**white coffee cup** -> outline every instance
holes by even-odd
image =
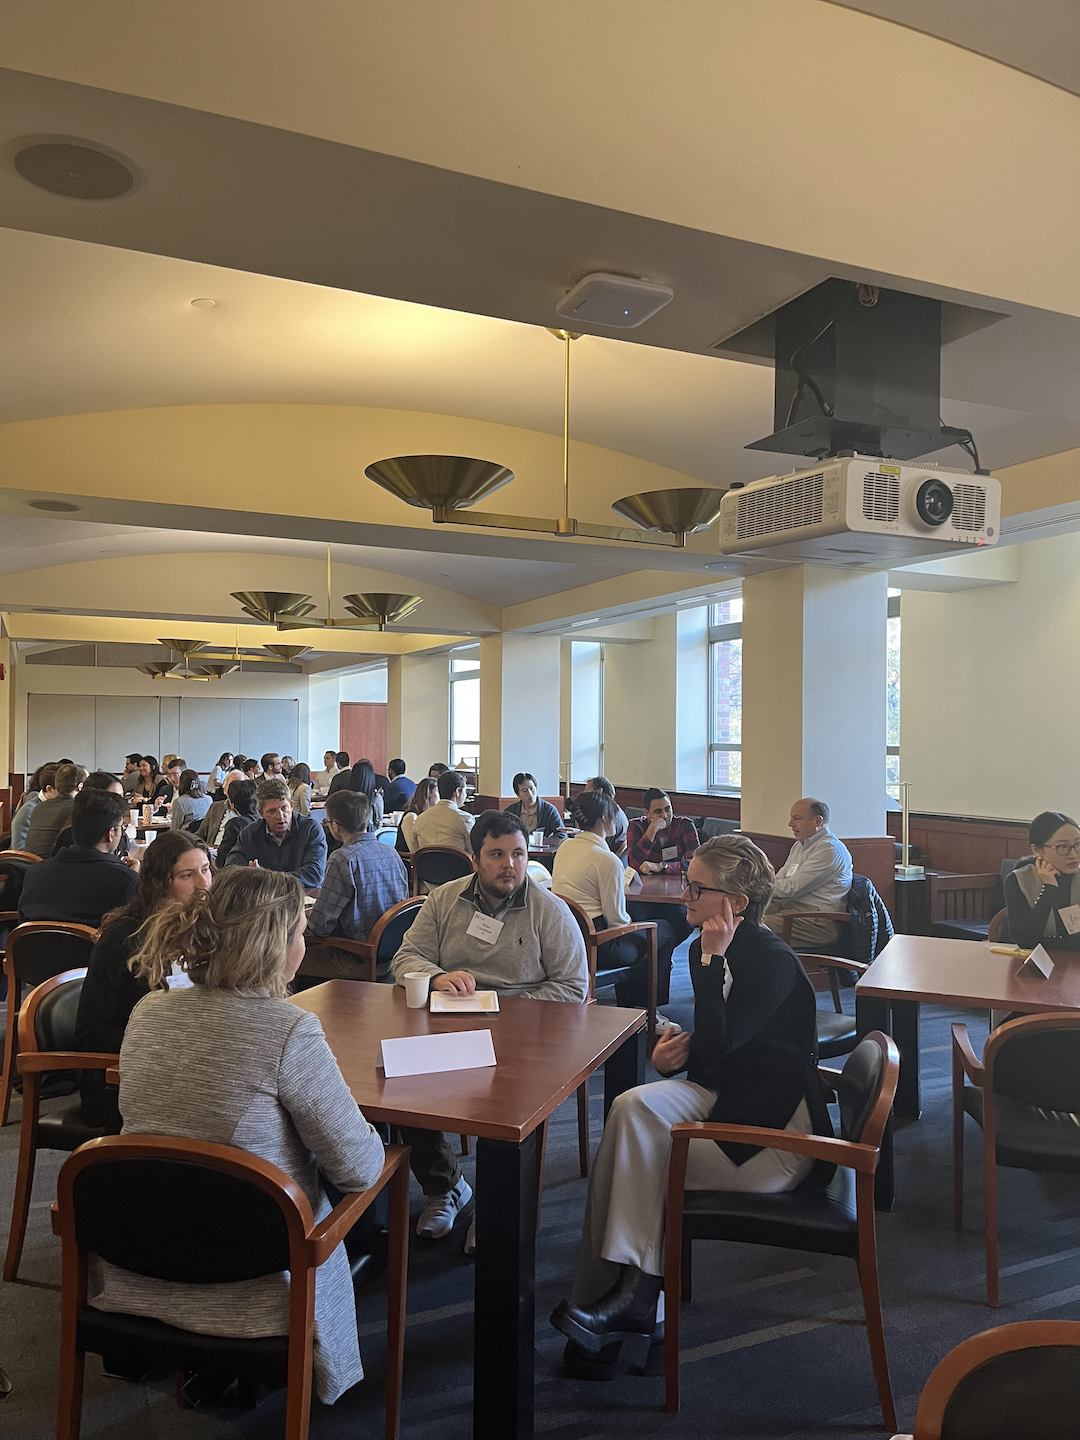
[[[425,972],[418,973],[411,972],[403,975],[403,981],[406,997],[407,1008],[423,1008],[427,1002],[431,975]]]

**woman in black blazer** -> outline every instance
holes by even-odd
[[[1041,943],[1050,949],[1080,950],[1080,850],[1080,829],[1071,818],[1061,812],[1042,812],[1031,824],[1028,835],[1033,857],[1025,857],[1006,878],[1004,888],[1010,936],[1016,944],[1032,949]]]
[[[831,1135],[825,1093],[817,1073],[816,997],[796,953],[760,922],[773,890],[774,872],[765,854],[745,836],[734,834],[707,841],[691,860],[684,895],[688,920],[702,931],[690,949],[690,967],[695,996],[694,1034],[667,1032],[656,1042],[651,1061],[665,1079],[624,1092],[611,1108],[591,1180],[572,1300],[562,1301],[550,1319],[569,1339],[567,1365],[583,1374],[613,1373],[613,1363],[640,1361],[655,1327],[663,1266],[664,1205],[672,1123],[706,1120]],[[810,1176],[813,1160],[759,1147],[703,1141],[691,1143],[686,1188],[774,1193],[795,1188]],[[604,1373],[594,1369],[603,1351]],[[686,1080],[669,1079],[685,1070]]]

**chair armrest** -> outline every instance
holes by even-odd
[[[852,917],[848,911],[825,912],[817,910],[797,911],[785,911],[781,912],[782,919],[808,918],[850,923]]]
[[[120,1073],[119,1064],[109,1067],[106,1071],[106,1084],[119,1087],[120,1082]]]
[[[673,1147],[686,1147],[692,1139],[705,1139],[756,1146],[802,1155],[872,1175],[878,1167],[879,1148],[845,1140],[784,1130],[707,1122],[688,1122],[671,1126]]]
[[[18,910],[14,911],[0,911],[0,924],[5,924],[18,921]]]
[[[818,1075],[833,1093],[837,1091],[839,1080],[843,1071],[826,1066],[817,1066]]]
[[[383,1168],[376,1182],[365,1191],[348,1194],[336,1205],[329,1215],[310,1232],[307,1238],[311,1263],[316,1267],[321,1266],[329,1257],[402,1166],[407,1164],[410,1151],[408,1146],[387,1146]]]
[[[24,1074],[69,1070],[109,1070],[118,1065],[118,1055],[87,1052],[25,1052],[16,1056],[16,1063],[19,1073]]]
[[[952,1043],[952,1052],[954,1068],[958,1065],[976,1087],[982,1088],[985,1076],[984,1066],[975,1055],[969,1039],[966,1024],[962,1022],[955,1022],[951,1025]]]
[[[594,933],[597,946],[631,933],[644,932],[657,929],[657,921],[638,921],[619,926],[614,926]]]
[[[867,963],[836,957],[806,953],[808,954],[800,954],[800,959],[807,960],[828,969],[852,971],[861,975],[866,973],[870,967]],[[825,918],[838,918],[832,915]]]
[[[372,948],[369,942],[363,942],[337,936],[316,936],[305,933],[305,939],[306,943],[331,947],[357,956],[366,960],[372,958]]]
[[[53,1201],[50,1208],[51,1227],[54,1235],[60,1236],[62,1232],[60,1222],[59,1205],[59,1201]]]

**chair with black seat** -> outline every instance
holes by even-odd
[[[959,1233],[963,1224],[964,1114],[970,1115],[983,1129],[987,1302],[992,1308],[998,1305],[997,1166],[1080,1175],[1080,1014],[1059,1013],[1024,1016],[1004,1023],[989,1034],[981,1064],[973,1052],[964,1022],[952,1024],[954,1199],[954,1226]]]
[[[559,896],[571,911],[581,931],[585,945],[588,968],[588,990],[586,1003],[594,1003],[597,986],[606,987],[632,977],[634,966],[627,966],[611,969],[597,969],[597,951],[606,942],[634,933],[643,933],[647,942],[646,962],[647,972],[647,1006],[646,1043],[651,1051],[656,1025],[658,973],[657,921],[636,921],[598,931],[582,907],[565,896]],[[579,1168],[582,1179],[588,1177],[590,1146],[588,1098],[590,1085],[587,1080],[577,1089]]]
[[[855,1015],[844,1012],[840,994],[841,978],[849,985],[868,970],[869,966],[853,960],[801,952],[799,957],[806,965],[820,967],[826,971],[834,1008],[833,1012],[817,1010],[818,1055],[821,1060],[834,1058],[851,1053],[858,1041]]]
[[[821,1069],[819,1073],[836,1094],[840,1109],[841,1139],[708,1121],[673,1125],[665,1231],[665,1346],[666,1408],[673,1412],[679,1409],[679,1299],[691,1299],[692,1242],[707,1239],[768,1245],[852,1257],[857,1263],[874,1372],[884,1423],[895,1429],[896,1424],[881,1315],[877,1260],[874,1185],[882,1138],[893,1100],[899,1071],[898,1049],[889,1037],[875,1030],[865,1037],[847,1059],[842,1072]],[[690,1140],[724,1141],[760,1146],[806,1156],[837,1167],[833,1179],[823,1189],[813,1174],[795,1190],[773,1194],[684,1190]]]
[[[388,1146],[382,1174],[371,1190],[346,1195],[318,1225],[306,1196],[290,1175],[254,1154],[222,1144],[171,1137],[127,1135],[94,1140],[76,1151],[61,1168],[52,1225],[63,1246],[61,1337],[57,1440],[79,1440],[85,1353],[101,1354],[128,1370],[156,1368],[204,1373],[287,1388],[285,1440],[306,1440],[309,1431],[316,1273],[384,1188],[389,1195],[389,1247],[385,1438],[395,1440],[399,1433],[408,1246],[408,1148]],[[289,1271],[289,1334],[250,1339],[198,1334],[133,1314],[100,1312],[87,1304],[87,1256],[91,1253],[128,1271],[155,1279],[193,1284],[230,1283]]]
[[[425,887],[431,889],[454,880],[464,878],[473,873],[473,863],[471,854],[450,846],[433,845],[417,849],[412,855],[413,895],[422,895],[426,893]]]
[[[921,1392],[912,1440],[1068,1440],[1080,1440],[1080,1322],[1057,1320],[1012,1323],[968,1338],[948,1353],[934,1369]]]
[[[119,1063],[116,1055],[77,1052],[74,1045],[78,1007],[86,969],[74,969],[46,980],[29,994],[19,1014],[19,1040],[18,1067],[23,1079],[23,1090],[19,1155],[10,1229],[4,1268],[5,1281],[17,1279],[30,1206],[38,1149],[72,1151],[87,1141],[109,1133],[109,1127],[88,1126],[81,1118],[81,1099],[78,1095],[43,1115],[40,1111],[41,1085],[46,1075],[66,1072],[76,1075],[81,1070],[105,1071]]]
[[[800,918],[821,921],[832,921],[840,926],[839,938],[822,947],[823,953],[867,963],[875,959],[894,934],[892,919],[880,895],[868,877],[853,873],[845,911],[828,912],[808,910],[783,912],[781,933],[785,943],[792,944],[793,921]],[[799,942],[801,951],[817,954],[817,947],[813,943]]]
[[[69,970],[86,967],[99,932],[87,926],[68,922],[35,921],[18,924],[8,935],[4,958],[4,971],[7,987],[3,1070],[0,1074],[0,1124],[7,1125],[16,1070],[15,1061],[18,1051],[17,1021],[24,987],[36,987],[46,980]]]
[[[709,839],[736,832],[740,829],[741,821],[714,817],[704,817],[698,828],[699,837],[703,842]]]
[[[354,956],[365,965],[364,980],[368,982],[392,978],[390,974],[392,962],[405,936],[423,905],[425,896],[413,896],[394,905],[380,917],[371,930],[367,941],[357,941],[334,935],[323,937],[306,935],[306,942],[311,945],[332,947]]]
[[[638,807],[626,806],[623,811],[628,820],[639,819],[643,817],[645,813],[643,809]]]
[[[6,944],[6,936],[18,923],[18,910],[25,873],[30,865],[39,863],[42,858],[29,852],[4,850],[0,854],[0,945]]]

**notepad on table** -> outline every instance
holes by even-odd
[[[475,992],[471,995],[463,996],[441,991],[432,992],[430,998],[430,1012],[435,1013],[496,1013],[500,1010],[498,993],[492,990]]]

